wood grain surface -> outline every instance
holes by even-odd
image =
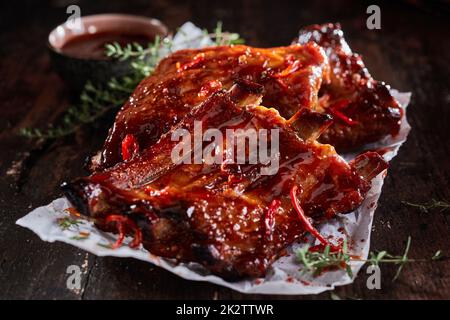
[[[184,280],[151,264],[130,259],[97,257],[63,243],[45,243],[30,231],[15,225],[15,221],[37,206],[45,205],[60,195],[59,184],[64,180],[85,174],[82,168],[83,159],[100,147],[112,119],[106,119],[92,126],[87,126],[74,135],[52,143],[40,144],[17,135],[21,127],[42,127],[58,118],[70,102],[70,91],[52,69],[46,45],[47,35],[53,27],[67,19],[66,8],[69,4],[79,4],[83,15],[107,12],[121,12],[157,17],[173,30],[189,19],[201,27],[212,29],[218,20],[223,21],[225,29],[240,33],[251,46],[271,46],[289,44],[300,27],[308,24],[338,21],[342,23],[347,39],[354,50],[362,54],[371,73],[400,90],[414,93],[407,115],[413,129],[409,138],[391,164],[375,216],[371,248],[401,254],[408,236],[413,237],[410,257],[429,258],[440,248],[447,258],[450,254],[450,211],[433,210],[426,214],[405,205],[401,201],[423,203],[433,199],[449,201],[450,153],[450,80],[450,23],[448,7],[444,5],[422,7],[394,1],[381,5],[382,30],[366,29],[366,8],[370,3],[351,1],[239,1],[94,1],[2,1],[0,15],[0,197],[0,299],[260,299],[273,298],[302,299],[330,299],[330,292],[314,296],[279,296],[245,295],[215,285]],[[450,268],[449,259],[437,261],[407,264],[397,282],[391,282],[396,270],[395,266],[382,266],[382,290],[369,290],[366,286],[367,275],[364,267],[354,284],[336,289],[335,293],[343,299],[450,299]],[[81,291],[68,290],[66,268],[73,264],[81,266],[83,271]]]

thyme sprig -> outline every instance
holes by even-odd
[[[336,269],[345,269],[348,275],[352,278],[353,274],[349,264],[351,257],[348,255],[347,244],[346,240],[344,240],[342,250],[338,251],[331,251],[331,247],[327,245],[322,252],[316,251],[311,251],[309,244],[300,249],[296,251],[297,257],[304,267],[302,271],[303,273],[308,272],[312,273],[315,277],[327,270]]]
[[[214,33],[208,33],[207,30],[204,30],[204,34],[208,36],[214,40],[216,46],[227,45],[234,45],[241,44],[245,43],[245,40],[241,38],[239,34],[237,33],[224,32],[222,29],[222,22],[219,21],[217,24],[215,30],[214,28]]]
[[[123,47],[118,42],[114,42],[105,46],[105,54],[109,57],[115,58],[121,61],[127,60],[132,57],[142,60],[146,59],[149,56],[157,57],[159,47],[166,47],[170,53],[172,50],[172,42],[170,38],[165,38],[161,40],[159,36],[157,36],[154,43],[145,48],[141,45],[137,43],[130,43]],[[207,30],[203,30],[203,35],[190,39],[180,43],[181,44],[188,41],[194,41],[202,38],[203,37],[208,37],[212,39],[214,46],[231,45],[242,44],[246,42],[242,39],[238,33],[222,32],[222,23],[218,22],[216,27],[213,33],[209,33]]]
[[[106,243],[108,244],[101,243],[97,243],[97,245],[103,248],[108,249],[112,249],[114,248],[110,245],[112,244]]]
[[[160,49],[164,47],[171,51],[172,44],[172,40],[168,37],[161,39],[160,36],[156,36],[154,41],[145,48],[139,43],[130,43],[122,47],[118,42],[115,42],[105,45],[105,55],[112,58],[116,59],[120,61],[124,61],[131,58],[139,60],[148,60],[147,63],[149,65],[155,65],[159,61],[160,55]]]
[[[350,278],[353,274],[350,266],[350,262],[363,262],[372,265],[378,266],[382,263],[389,263],[398,265],[396,273],[392,281],[397,280],[401,273],[405,264],[413,262],[420,262],[431,261],[428,259],[413,259],[408,257],[411,244],[411,237],[408,237],[404,252],[401,256],[391,254],[386,251],[375,252],[371,252],[369,259],[359,259],[351,256],[348,252],[347,242],[344,240],[341,251],[331,251],[330,246],[326,246],[322,251],[313,250],[311,252],[309,244],[296,251],[297,258],[303,267],[302,272],[310,272],[313,276],[317,276],[328,270],[344,269]],[[442,254],[439,249],[433,256],[431,260],[437,260],[442,258]]]
[[[95,84],[88,81],[84,87],[80,95],[80,103],[69,107],[62,117],[61,122],[58,126],[51,124],[45,129],[31,128],[21,128],[20,134],[29,138],[38,138],[46,141],[61,138],[73,134],[83,125],[92,123],[101,118],[111,110],[119,108],[128,98],[132,93],[136,87],[143,79],[151,74],[158,63],[166,55],[172,52],[172,37],[167,37],[163,39],[156,37],[154,41],[144,48],[144,47],[136,43],[129,44],[123,47],[116,43],[107,44],[105,48],[105,54],[109,57],[122,61],[130,61],[130,73],[125,76],[118,78],[112,78],[104,85]],[[219,22],[213,33],[204,32],[202,36],[209,35],[214,41],[213,45],[226,45],[244,43],[237,33],[222,32],[222,24]],[[191,38],[189,41],[196,40]]]
[[[410,249],[411,241],[410,235],[407,240],[406,246],[403,255],[399,256],[392,255],[385,251],[381,251],[376,254],[372,252],[370,254],[370,259],[368,260],[369,264],[377,266],[381,263],[393,263],[399,266],[393,279],[393,281],[397,280],[405,264],[411,262],[418,260],[408,258],[408,254]]]
[[[132,73],[119,79],[113,78],[107,82],[106,87],[87,82],[80,96],[80,103],[69,107],[66,111],[61,120],[61,124],[57,126],[51,124],[44,130],[36,128],[22,128],[20,134],[29,138],[39,138],[46,140],[61,138],[74,133],[82,126],[94,122],[103,116],[112,109],[120,107],[133,91],[140,81],[150,73],[149,66],[141,63],[131,63]]]
[[[76,219],[69,217],[62,217],[57,220],[58,225],[61,229],[62,230],[67,230],[73,227],[77,228],[81,224],[84,222],[80,219]]]
[[[75,240],[85,240],[89,238],[89,235],[87,234],[81,234],[79,235],[70,237],[70,239]]]
[[[440,212],[444,212],[450,208],[450,204],[449,202],[432,199],[430,202],[422,204],[416,203],[406,202],[408,201],[402,201],[403,204],[408,206],[418,208],[421,212],[425,213],[429,213],[431,210],[435,209],[439,209]]]

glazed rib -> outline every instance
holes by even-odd
[[[321,136],[320,141],[324,143],[330,143],[339,150],[350,150],[360,147],[365,144],[377,141],[388,135],[394,135],[398,133],[400,126],[400,121],[403,113],[401,108],[390,92],[390,88],[385,83],[374,80],[365,66],[361,56],[352,52],[344,37],[340,24],[322,24],[309,26],[300,30],[298,39],[293,42],[302,44],[315,43],[323,47],[329,60],[331,71],[331,83],[323,83],[320,92],[319,105],[316,110],[332,115],[335,121],[325,133]]]
[[[372,78],[364,64],[360,55],[353,53],[345,40],[339,24],[326,24],[309,26],[301,30],[295,44],[287,47],[263,49],[241,46],[212,47],[195,50],[181,50],[162,60],[152,75],[142,81],[128,101],[119,112],[100,153],[93,158],[91,170],[100,170],[111,166],[123,160],[121,153],[121,142],[128,133],[134,135],[141,146],[149,146],[156,142],[160,136],[181,120],[192,108],[202,102],[213,93],[222,89],[229,89],[236,79],[246,79],[262,84],[265,88],[263,105],[276,108],[282,116],[288,119],[301,108],[307,108],[329,114],[334,118],[334,122],[321,137],[321,142],[331,144],[341,151],[352,150],[390,135],[398,134],[402,112],[398,103],[392,96],[387,85]],[[317,103],[318,93],[321,97]]]
[[[288,246],[303,236],[309,230],[301,216],[311,217],[317,221],[333,218],[336,214],[350,212],[360,205],[370,187],[371,179],[386,168],[386,164],[377,153],[367,153],[357,158],[350,165],[337,155],[332,146],[318,144],[313,139],[331,123],[328,117],[303,109],[287,121],[275,110],[259,106],[263,93],[262,88],[244,81],[237,84],[228,92],[223,90],[214,93],[200,105],[194,108],[174,127],[162,136],[159,141],[111,168],[62,186],[65,194],[81,213],[94,218],[97,226],[103,230],[135,235],[134,247],[142,240],[144,247],[154,254],[184,262],[198,262],[213,273],[230,280],[264,276],[272,262],[281,255]],[[201,121],[203,132],[209,128],[219,128],[223,133],[227,129],[252,128],[258,131],[262,129],[279,129],[279,170],[273,175],[263,175],[261,169],[266,165],[245,163],[241,164],[192,164],[174,163],[170,153],[177,142],[171,140],[172,133],[179,128],[193,133],[194,121]],[[301,207],[294,209],[294,203]]]
[[[132,248],[141,244],[152,253],[181,262],[197,262],[213,273],[228,279],[264,276],[273,261],[282,255],[287,247],[309,232],[323,244],[329,243],[314,228],[311,222],[323,221],[354,210],[362,203],[374,177],[388,166],[377,153],[366,152],[347,164],[333,149],[350,150],[398,132],[402,111],[385,84],[372,78],[359,55],[352,52],[344,39],[339,24],[312,25],[300,31],[299,37],[292,46],[264,49],[241,46],[228,46],[179,51],[162,60],[152,75],[142,81],[118,114],[99,157],[92,161],[93,174],[63,185],[64,194],[82,214],[92,217],[99,229],[119,233],[118,247],[126,233],[133,237]],[[279,130],[279,152],[273,160],[279,161],[279,169],[269,174],[262,174],[269,164],[249,162],[217,164],[205,162],[198,164],[173,161],[172,153],[179,143],[171,138],[179,130],[193,134],[196,121],[202,124],[202,134],[208,129],[217,129],[223,133],[228,129]],[[183,159],[195,159],[195,150],[191,150]],[[208,143],[204,142],[195,148],[204,150]],[[230,138],[225,134],[225,146],[231,144]],[[224,158],[225,150],[215,149]],[[249,150],[245,148],[247,161],[250,156]]]
[[[329,74],[328,61],[323,50],[317,44],[311,44],[265,49],[254,48],[247,46],[234,46],[212,47],[195,50],[182,50],[174,53],[160,62],[153,74],[142,81],[119,112],[106,140],[103,149],[93,162],[91,166],[93,170],[100,170],[111,166],[123,160],[121,152],[121,143],[127,134],[132,134],[143,148],[151,145],[195,107],[204,101],[213,93],[223,89],[229,89],[236,79],[249,80],[263,85],[265,89],[263,105],[276,108],[283,117],[289,118],[301,108],[311,108],[317,104],[317,95],[323,81],[327,81]]]

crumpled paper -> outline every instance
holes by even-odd
[[[353,272],[352,278],[343,270],[330,271],[316,277],[301,272],[301,266],[296,260],[295,253],[296,249],[305,245],[304,243],[293,244],[288,250],[288,255],[280,258],[275,262],[264,278],[229,282],[217,276],[209,274],[202,266],[196,263],[176,263],[172,260],[159,257],[150,253],[143,248],[132,249],[125,245],[132,240],[127,238],[124,245],[117,249],[111,249],[110,244],[115,242],[115,235],[101,231],[95,228],[92,222],[82,219],[77,219],[70,215],[66,210],[70,205],[66,198],[58,198],[48,205],[37,208],[16,222],[20,226],[30,229],[44,241],[50,242],[59,241],[67,243],[99,256],[129,257],[150,262],[171,272],[185,279],[196,281],[206,281],[230,288],[243,293],[300,295],[305,294],[317,294],[335,287],[352,283],[365,262],[355,261],[350,262],[350,266]],[[384,177],[382,173],[373,179],[371,188],[366,198],[360,208],[350,214],[340,215],[334,219],[325,223],[317,228],[326,237],[331,234],[335,238],[346,238],[350,245],[349,254],[366,259],[369,253],[371,228],[374,214],[381,191]],[[187,22],[183,25],[175,36],[173,49],[195,48],[211,45],[211,39],[191,23]],[[383,156],[388,162],[396,155],[400,147],[406,140],[410,127],[405,116],[402,121],[400,133],[394,137],[388,137],[365,148],[373,150],[382,148],[386,151]],[[405,109],[410,101],[411,93],[401,93],[392,89],[393,94]],[[342,156],[347,160],[353,159],[356,154],[347,154]]]

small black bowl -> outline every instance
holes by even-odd
[[[136,36],[138,35],[148,37],[150,41],[157,36],[164,37],[168,35],[168,29],[163,23],[156,19],[132,15],[116,14],[101,14],[81,17],[81,27],[75,29],[67,22],[58,26],[50,32],[48,39],[48,46],[50,50],[51,59],[55,69],[68,85],[75,91],[80,91],[88,80],[94,83],[100,84],[105,83],[113,77],[119,77],[124,75],[129,72],[130,68],[129,62],[109,59],[105,57],[101,59],[71,56],[66,53],[62,49],[67,43],[75,38],[82,36],[104,33],[115,33],[124,35]]]

